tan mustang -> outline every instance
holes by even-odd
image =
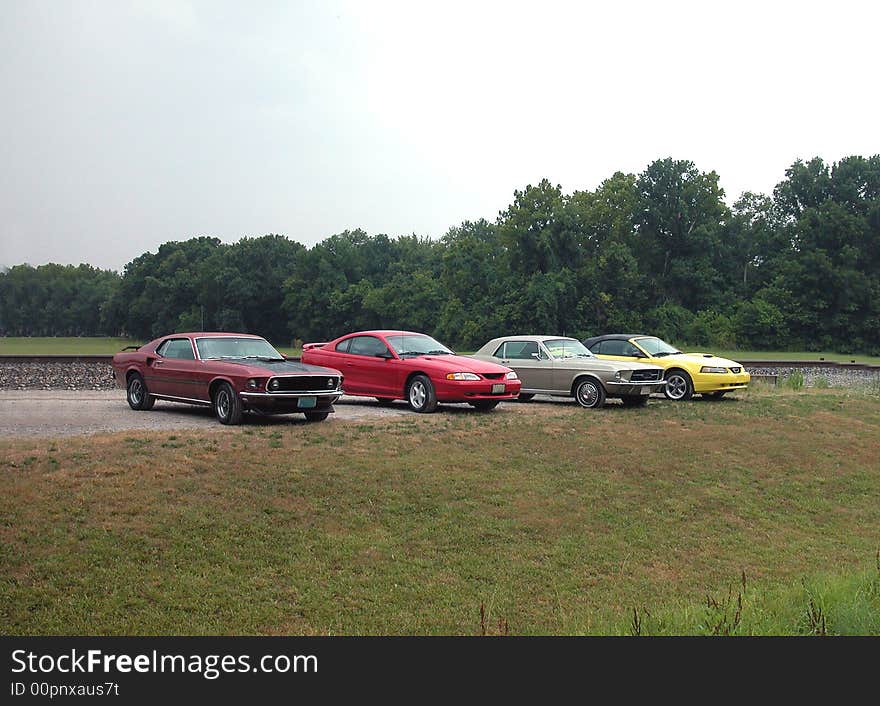
[[[498,363],[515,370],[522,383],[519,400],[529,401],[536,394],[572,397],[584,408],[598,408],[604,404],[606,397],[620,398],[627,406],[643,406],[652,391],[662,391],[665,384],[662,367],[649,364],[599,360],[578,340],[566,337],[529,335],[500,337],[488,342],[472,356],[478,359]]]

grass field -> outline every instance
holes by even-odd
[[[880,634],[880,395],[837,390],[756,389],[719,401],[653,402],[645,409],[582,410],[572,403],[507,403],[488,415],[451,407],[438,413],[364,422],[292,423],[183,433],[127,433],[69,440],[0,440],[0,632],[11,634],[744,634]]]
[[[135,345],[141,345],[144,341],[118,338],[94,337],[0,337],[0,354],[11,355],[62,355],[113,354],[128,346]]]
[[[129,345],[141,345],[144,341],[116,338],[86,337],[50,338],[0,337],[0,354],[18,355],[81,354],[112,354]],[[820,360],[847,362],[854,360],[861,363],[880,364],[880,357],[857,354],[846,354],[823,352],[738,351],[712,350],[706,350],[717,355],[735,360]],[[277,346],[278,350],[287,355],[298,356],[302,353],[300,348]],[[690,351],[699,349],[686,345],[682,350]]]
[[[0,355],[111,355],[128,346],[137,345],[142,345],[145,341],[131,339],[100,337],[0,337]],[[278,347],[279,351],[285,354],[298,356],[302,353],[300,348]]]
[[[679,349],[684,351],[705,352],[713,353],[718,356],[738,361],[743,360],[751,361],[772,360],[795,360],[818,361],[822,358],[826,361],[853,362],[877,365],[880,364],[880,357],[860,354],[845,354],[829,352],[801,351],[755,351],[719,350],[711,348],[686,346]]]

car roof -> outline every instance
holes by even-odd
[[[559,339],[577,341],[578,339],[569,336],[553,335],[519,334],[521,335],[512,335],[499,337],[492,340],[505,341],[510,341],[523,339],[536,340],[543,342],[549,340],[561,340]]]
[[[357,335],[375,335],[384,336],[401,335],[424,336],[429,336],[429,334],[418,332],[395,330],[367,330],[365,331],[360,331],[348,333],[338,337],[339,338],[344,338]]]
[[[182,333],[174,333],[160,338],[179,337],[202,338],[207,337],[228,337],[261,339],[261,336],[253,334],[226,332],[186,332]]]
[[[584,339],[583,343],[586,345],[605,340],[629,340],[635,338],[657,338],[654,336],[643,334],[607,334]]]

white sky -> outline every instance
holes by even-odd
[[[256,1],[0,0],[0,265],[85,262],[114,269],[164,242],[211,234],[231,243],[244,236],[281,233],[308,245],[351,227],[392,236],[413,233],[437,237],[464,220],[494,219],[513,199],[513,191],[547,178],[567,191],[594,189],[617,170],[638,173],[656,158],[691,159],[701,171],[717,170],[730,203],[745,190],[769,193],[795,159],[822,156],[828,163],[850,154],[880,153],[878,67],[880,4],[864,2],[674,2],[534,2]]]

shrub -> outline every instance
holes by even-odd
[[[744,302],[738,305],[732,320],[733,333],[740,345],[747,345],[767,349],[785,347],[787,331],[784,315],[777,306],[759,298]]]
[[[804,376],[802,372],[798,370],[793,370],[783,379],[782,384],[786,387],[793,390],[801,390],[804,386]]]
[[[725,348],[733,348],[736,342],[730,317],[714,311],[702,311],[695,314],[683,333],[685,340],[695,346]]]

